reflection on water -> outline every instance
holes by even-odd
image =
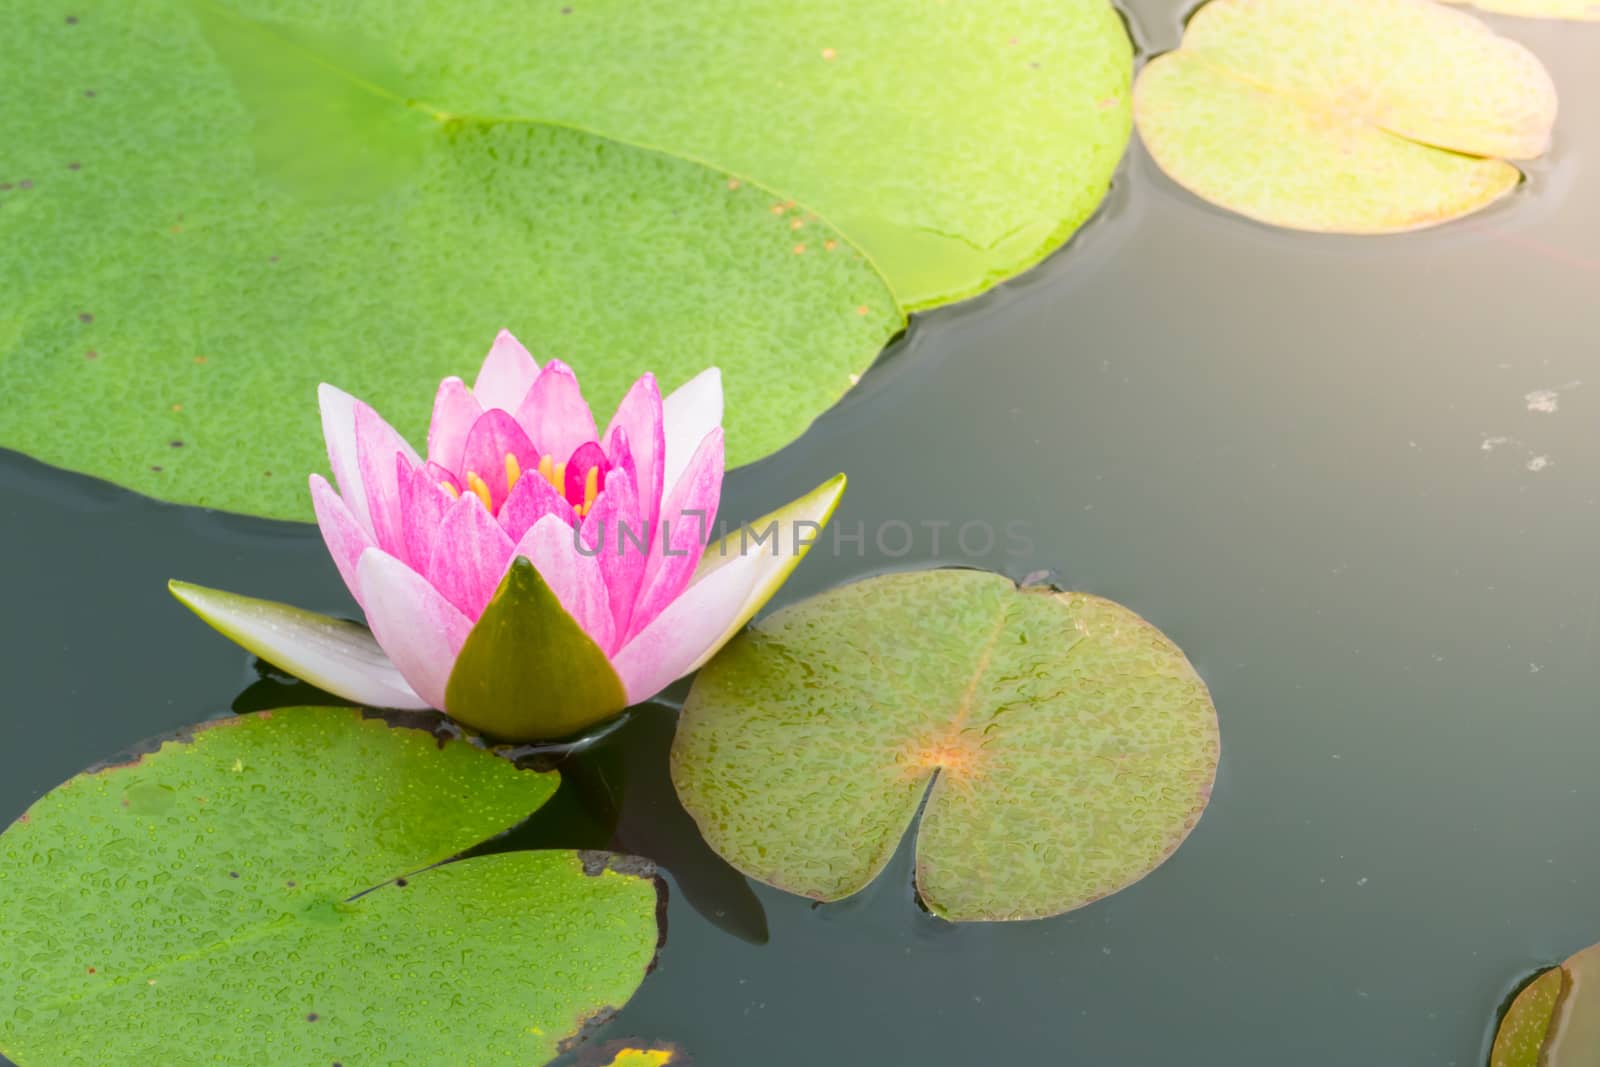
[[[671,712],[652,707],[569,765],[560,800],[498,847],[610,843],[657,859],[672,882],[669,940],[656,973],[606,1033],[673,1039],[702,1067],[848,1064],[1277,1067],[1482,1064],[1496,1008],[1526,975],[1600,939],[1600,856],[1590,830],[1600,797],[1600,336],[1600,26],[1493,20],[1550,65],[1563,97],[1556,150],[1505,205],[1444,230],[1365,241],[1273,232],[1199,204],[1161,176],[1135,144],[1104,212],[1067,252],[983,300],[922,317],[853,394],[792,449],[729,478],[727,517],[756,517],[842,468],[852,477],[840,522],[1023,521],[1032,535],[1032,556],[1004,561],[1008,573],[1055,569],[1064,584],[1124,602],[1169,633],[1207,678],[1223,720],[1224,762],[1208,816],[1176,857],[1135,887],[1083,910],[1042,923],[951,927],[915,907],[907,851],[860,896],[824,907],[748,883],[707,854],[673,798],[663,765]],[[74,772],[137,740],[252,701],[293,697],[169,598],[172,575],[342,615],[354,611],[314,530],[170,508],[6,454],[0,457],[0,646],[7,687],[0,723],[0,807],[11,813]],[[887,568],[968,561],[952,538],[896,559],[854,546],[812,553],[779,602]],[[1134,0],[1130,15],[1152,49],[1176,45],[1184,4]]]

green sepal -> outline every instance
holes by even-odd
[[[493,737],[511,741],[550,740],[569,736],[614,716],[628,705],[624,688],[606,656],[564,608],[529,559],[516,557],[494,596],[466,639],[447,684],[445,701],[448,714],[465,725]]]

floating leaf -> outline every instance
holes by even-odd
[[[1485,11],[1523,17],[1600,21],[1600,3],[1595,0],[1444,0],[1450,3],[1469,3]]]
[[[441,743],[424,731],[393,728],[348,709],[298,708],[210,723],[138,760],[78,776],[45,796],[0,837],[0,1003],[0,1050],[23,1067],[176,1063],[232,1065],[361,1063],[372,1056],[405,1063],[544,1062],[637,988],[656,952],[658,887],[644,863],[595,853],[521,852],[442,862],[523,819],[554,793],[555,775],[527,772],[463,742]]]
[[[1140,879],[1170,855],[1194,826],[1208,800],[1218,758],[1217,717],[1204,685],[1180,651],[1151,625],[1117,604],[1083,594],[1019,588],[1000,576],[969,571],[933,571],[868,579],[778,612],[735,640],[701,672],[686,703],[672,755],[673,783],[712,847],[746,874],[783,889],[822,900],[836,900],[862,889],[882,870],[926,797],[917,843],[917,881],[922,897],[934,912],[955,920],[1037,918],[1084,905]]]
[[[487,113],[541,115],[634,143],[663,147],[755,179],[831,222],[867,252],[907,308],[921,308],[967,297],[1037,262],[1067,239],[1101,202],[1129,137],[1132,48],[1120,16],[1107,0],[815,0],[730,7],[719,0],[688,0],[643,5],[614,0],[544,5],[540,12],[484,0],[466,5],[440,1],[426,7],[452,13],[421,32],[382,16],[391,3],[344,4],[347,19],[401,41],[408,61],[437,80],[429,90]],[[796,207],[797,237],[815,248],[810,214]],[[322,0],[296,0],[295,9],[325,14]]]
[[[594,1050],[593,1054],[583,1058],[582,1067],[677,1067],[688,1062],[674,1046],[655,1043],[641,1044],[636,1039],[631,1042],[627,1040],[609,1043]]]
[[[399,46],[325,24],[326,3],[298,22],[248,20],[208,1],[84,2],[70,23],[50,6],[19,10],[0,39],[0,140],[8,146],[0,172],[0,364],[0,444],[170,500],[298,520],[311,517],[304,475],[325,468],[314,388],[324,379],[368,400],[420,444],[437,380],[475,368],[488,338],[508,326],[541,354],[576,364],[597,410],[609,411],[637,375],[651,369],[671,389],[713,362],[724,368],[729,461],[746,463],[789,442],[848,388],[905,320],[885,282],[844,236],[750,181],[691,160],[494,108],[496,71],[481,59],[520,71],[528,55],[506,38],[452,59],[457,74],[476,70],[480,91],[450,84]],[[451,3],[420,19],[378,2],[342,6],[356,27],[438,31],[473,18]]]
[[[1297,229],[1363,234],[1389,233],[1435,225],[1480,209],[1515,188],[1521,173],[1504,159],[1531,159],[1547,149],[1556,110],[1555,88],[1541,63],[1521,45],[1496,35],[1473,16],[1419,0],[1212,0],[1190,20],[1180,49],[1155,59],[1142,71],[1135,88],[1135,112],[1140,133],[1155,160],[1171,178],[1205,200],[1264,222]]]
[[[905,320],[902,309],[969,295],[1036,262],[1066,239],[1102,199],[1129,132],[1130,42],[1106,0],[892,0],[868,5],[837,0],[736,12],[707,0],[657,5],[287,0],[84,0],[70,22],[52,7],[20,12],[1,41],[0,287],[9,297],[0,319],[0,444],[170,500],[297,520],[310,517],[302,476],[323,466],[312,388],[324,379],[372,402],[406,434],[419,438],[436,380],[477,364],[482,339],[507,326],[544,355],[572,361],[602,411],[645,369],[672,388],[713,361],[726,371],[729,462],[746,463],[785,445],[843,394]]]
[[[1515,998],[1502,1021],[1492,1049],[1491,1067],[1593,1067],[1600,1044],[1600,944],[1579,952],[1557,967],[1550,969],[1528,984]]]

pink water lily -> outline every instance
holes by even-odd
[[[380,654],[334,622],[300,613],[290,622],[272,615],[277,606],[174,583],[178,596],[234,640],[332,692],[363,703],[440,709],[473,726],[520,739],[569,732],[646,699],[708,659],[769,598],[806,550],[798,535],[784,538],[784,551],[706,550],[706,534],[716,519],[724,471],[721,374],[710,368],[663,398],[652,374],[636,380],[601,433],[571,368],[555,359],[541,368],[514,336],[500,333],[471,386],[449,377],[437,388],[425,459],[371,407],[328,384],[320,388],[322,423],[337,492],[320,474],[309,478],[316,518],[339,573],[365,614]],[[841,475],[781,513],[808,526],[825,521],[844,486]],[[511,572],[531,565],[527,582],[512,582]],[[472,678],[455,669],[470,658]]]

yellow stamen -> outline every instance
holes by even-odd
[[[506,482],[508,494],[513,490],[521,474],[520,466],[514,454],[508,452],[505,457]]]
[[[586,514],[592,507],[598,494],[599,484],[599,467],[590,467],[585,476],[584,501],[578,512],[580,516]]]
[[[487,485],[481,477],[470,471],[467,475],[468,488],[479,497],[486,509],[492,512],[493,508],[491,494]]]
[[[442,481],[437,484],[444,490],[454,499],[459,499],[460,493],[456,486],[447,481]]]
[[[562,487],[560,481],[560,472],[555,464],[552,456],[548,454],[541,456],[538,467],[539,474],[553,487],[560,491]]]

